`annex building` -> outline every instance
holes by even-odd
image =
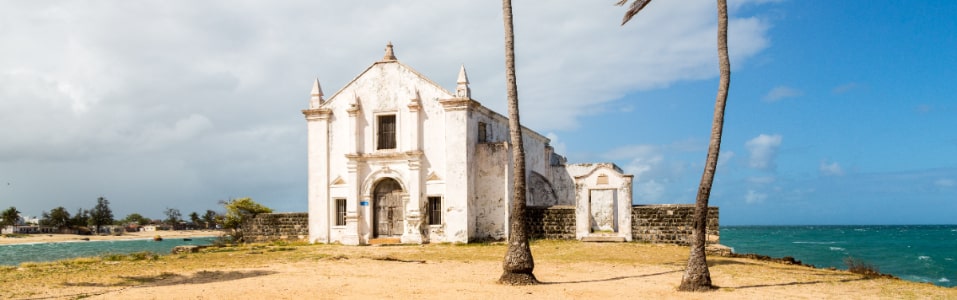
[[[384,238],[397,239],[403,243],[457,242],[506,238],[509,233],[508,218],[511,196],[511,159],[507,117],[487,108],[472,96],[464,65],[459,71],[454,89],[448,90],[397,59],[390,42],[382,59],[373,63],[333,95],[326,98],[318,79],[314,83],[307,109],[303,110],[308,130],[308,241],[315,243],[369,244],[370,240]],[[632,177],[611,163],[570,164],[550,146],[548,138],[528,128],[523,128],[523,136],[527,165],[528,205],[538,207],[555,206],[574,207],[574,237],[580,239],[591,236],[611,237],[625,241],[632,241]]]

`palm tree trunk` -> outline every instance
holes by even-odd
[[[526,192],[525,179],[525,158],[520,121],[516,77],[515,72],[514,39],[511,0],[503,0],[503,13],[505,36],[505,56],[510,138],[512,147],[513,169],[513,190],[511,212],[509,216],[510,232],[508,239],[508,246],[503,263],[503,272],[498,283],[514,285],[521,285],[538,284],[537,280],[533,274],[534,264],[528,241],[528,236],[525,224]]]
[[[720,78],[716,101],[711,135],[705,169],[700,183],[695,206],[693,230],[689,260],[678,290],[683,291],[706,291],[716,289],[712,284],[705,254],[707,215],[708,211],[708,202],[717,164],[723,128],[724,113],[730,82],[730,64],[727,43],[727,29],[728,21],[726,0],[717,0],[718,10],[718,31],[717,38]]]

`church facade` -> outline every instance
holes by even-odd
[[[327,100],[317,79],[313,86],[308,109],[303,110],[308,129],[308,241],[315,243],[367,244],[377,238],[397,239],[403,243],[466,242],[503,239],[509,234],[508,217],[511,200],[512,172],[507,118],[473,99],[464,65],[459,71],[454,92],[448,90],[397,60],[390,43],[382,60],[375,62]],[[529,206],[574,206],[576,213],[576,237],[601,236],[631,240],[632,178],[612,163],[570,164],[550,146],[548,137],[523,127]]]

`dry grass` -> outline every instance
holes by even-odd
[[[370,265],[381,264],[419,266],[478,266],[492,268],[492,274],[505,252],[505,246],[499,243],[380,246],[353,246],[276,243],[204,249],[201,253],[158,256],[147,253],[86,258],[44,263],[25,263],[16,268],[0,267],[1,299],[33,298],[78,298],[115,293],[131,288],[212,283],[249,278],[280,276],[303,266]],[[722,288],[701,298],[753,298],[757,297],[788,298],[957,298],[957,290],[884,278],[870,278],[844,271],[833,271],[740,258],[710,257],[712,280]],[[554,283],[533,289],[565,288],[563,284],[586,290],[594,282],[633,280],[647,280],[648,276],[670,276],[662,280],[678,285],[671,277],[679,278],[687,257],[687,247],[633,243],[582,243],[574,241],[541,240],[531,243],[539,277]],[[603,280],[584,280],[580,272],[591,270],[617,270],[615,277]],[[659,297],[682,297],[690,294],[669,294],[672,289],[665,286],[662,294],[650,294]],[[375,274],[356,274],[358,279],[377,280]],[[643,275],[625,276],[638,270]],[[474,293],[482,293],[487,287]]]

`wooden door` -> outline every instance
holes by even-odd
[[[374,226],[375,237],[388,237],[401,236],[403,229],[403,222],[404,208],[402,204],[402,191],[400,186],[395,180],[389,179],[385,179],[377,185],[375,189]]]

